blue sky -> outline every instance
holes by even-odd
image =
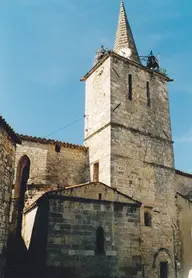
[[[96,49],[102,44],[112,50],[114,41],[119,12],[120,0],[114,0],[107,1],[97,0],[1,0],[0,5],[0,112],[17,132],[29,135],[45,137],[51,133],[77,120],[75,124],[64,129],[52,135],[51,138],[79,144],[83,144],[84,84],[78,80],[91,68]],[[192,111],[191,107],[192,101],[191,73],[192,53],[192,39],[191,35],[192,17],[192,2],[176,0],[124,0],[125,5],[137,46],[140,55],[147,55],[152,48],[155,54],[159,53],[162,67],[167,69],[169,76],[175,79],[174,83],[169,84],[169,90],[172,126],[175,152],[175,162],[176,168],[192,173]]]

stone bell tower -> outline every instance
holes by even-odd
[[[136,185],[140,179],[138,176],[138,169],[145,169],[147,165],[155,165],[161,168],[173,168],[173,156],[170,119],[168,97],[167,82],[171,80],[166,76],[156,71],[151,70],[141,64],[137,49],[127,17],[123,2],[121,2],[119,18],[115,42],[114,51],[106,51],[97,62],[96,65],[81,79],[86,81],[85,136],[85,145],[89,147],[89,154],[91,174],[91,181],[94,175],[94,167],[99,172],[98,179],[103,182],[111,186],[117,187],[125,192],[135,195]]]
[[[174,183],[175,174],[169,105],[167,82],[172,81],[170,78],[160,72],[158,66],[153,68],[155,57],[150,56],[145,67],[141,63],[128,20],[123,2],[120,7],[120,12],[115,42],[114,50],[103,52],[94,67],[81,79],[86,81],[85,135],[84,144],[89,147],[89,158],[91,173],[91,180],[98,180],[110,186],[115,187],[126,194],[142,202],[141,217],[141,244],[142,262],[146,278],[159,277],[166,277],[161,273],[169,273],[169,277],[175,277],[174,260],[176,245],[174,236],[177,228]]]

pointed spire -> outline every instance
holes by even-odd
[[[120,10],[120,12],[118,24],[116,35],[115,43],[114,48],[114,52],[120,54],[120,50],[123,48],[125,49],[129,49],[130,54],[129,59],[134,61],[138,63],[140,63],[139,55],[138,54],[134,39],[132,33],[127,17],[123,1],[121,1]]]

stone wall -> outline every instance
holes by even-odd
[[[28,250],[30,245],[32,233],[34,225],[36,215],[37,211],[37,207],[34,207],[34,209],[30,210],[26,213],[24,213],[23,222],[22,230],[22,234],[25,244]]]
[[[21,145],[17,145],[16,152],[15,169],[15,173],[14,184],[16,177],[17,173],[17,169],[20,159],[25,155],[29,156],[30,162],[30,173],[28,183],[30,184],[34,183],[35,184],[46,184],[47,182],[47,161],[49,145],[45,145],[28,141],[23,141]]]
[[[111,133],[109,124],[111,115],[110,106],[110,59],[108,59],[87,79],[86,84],[85,109],[85,139],[84,144],[89,147],[89,154],[90,176],[90,180],[93,180],[93,164],[98,161],[99,163],[99,181],[110,185],[111,174],[110,161],[111,155],[110,157],[111,146],[110,135]]]
[[[181,171],[176,170],[176,178],[174,186],[175,186],[175,190],[186,196],[190,199],[192,199],[192,175],[187,173],[179,172]]]
[[[110,63],[112,62],[108,58],[99,68],[95,70],[91,76],[86,80],[86,84],[85,107],[85,139],[92,135],[100,129],[110,122],[111,113],[110,102],[111,95],[110,94]]]
[[[90,184],[62,189],[48,193],[49,210],[48,219],[46,268],[49,277],[60,277],[59,275],[72,278],[79,277],[141,277],[142,272],[140,248],[140,204],[127,196],[122,194],[116,190],[99,183],[90,183]],[[42,233],[38,233],[42,228],[42,220],[38,222],[40,212],[47,206],[41,204],[46,197],[44,195],[37,203],[38,208],[34,207],[25,212],[25,228],[23,233],[25,241],[31,237],[31,241],[29,245],[29,252],[39,254],[38,247],[39,237],[42,237]],[[104,228],[104,254],[97,254],[96,249],[96,232],[98,227]],[[45,211],[42,219],[46,220]],[[39,264],[41,258],[36,262]],[[42,254],[42,247],[40,252]]]
[[[120,102],[120,106],[114,111],[112,111],[111,116],[112,122],[143,132],[167,140],[172,140],[170,115],[167,83],[164,77],[152,71],[150,71],[135,64],[131,63],[127,60],[115,57],[111,57],[111,75],[110,73],[111,81],[111,104],[112,108],[116,107]],[[128,96],[129,90],[128,77],[130,73],[132,76],[132,100],[129,100]],[[150,94],[150,106],[148,106],[147,89],[146,82],[149,82]]]
[[[4,259],[7,243],[9,224],[10,200],[11,202],[11,192],[13,180],[14,173],[15,151],[15,144],[8,135],[6,131],[0,126],[0,271],[2,271],[2,268],[3,264],[2,259]]]
[[[103,112],[100,126],[89,139],[85,139],[85,144],[90,148],[89,160],[92,161],[92,156],[91,148],[95,150],[93,153],[95,157],[98,155],[99,164],[106,156],[103,172],[106,172],[105,182],[112,187],[116,187],[124,193],[143,203],[141,214],[141,244],[142,260],[146,278],[159,276],[159,269],[161,260],[166,260],[169,267],[169,277],[175,277],[175,272],[174,267],[176,258],[174,250],[178,248],[175,240],[173,234],[178,235],[177,219],[177,213],[175,199],[175,179],[174,160],[169,107],[167,83],[165,78],[160,74],[150,71],[123,58],[111,55],[103,64],[99,65],[97,69],[89,76],[86,82],[86,95],[92,95],[92,85],[91,80],[97,81],[94,85],[94,102],[90,104],[90,108],[94,103],[94,113],[88,115],[97,122],[100,119],[101,107]],[[146,209],[150,209],[150,214],[152,218],[152,224],[149,228],[144,225],[144,213]],[[129,88],[129,74],[132,74],[132,101],[128,98]],[[99,155],[101,149],[96,147],[98,142],[103,141],[105,146],[108,139],[108,146],[102,149],[102,156]],[[103,98],[106,88],[110,91],[110,103]],[[150,93],[150,105],[148,105],[147,88],[147,82],[149,83]],[[108,136],[103,140],[103,132],[109,129]],[[110,117],[107,112],[110,108]],[[106,155],[110,148],[109,156]],[[110,88],[107,86],[110,80]]]
[[[192,270],[192,202],[188,200],[179,194],[177,194],[177,202],[178,214],[179,220],[178,218],[181,243],[181,253],[183,269],[183,277],[188,277],[189,271]]]
[[[108,185],[110,185],[111,181],[111,168],[110,164],[111,154],[111,149],[110,138],[111,130],[109,125],[108,127],[107,127],[85,141],[85,145],[90,147],[89,148],[89,153],[88,160],[89,158],[90,176],[90,181],[93,181],[93,168],[95,163],[99,161],[99,181],[104,183]]]
[[[167,261],[169,269],[169,277],[175,277],[174,262],[175,262],[174,251],[176,243],[173,237],[174,227],[177,223],[176,219],[177,215],[176,211],[174,182],[175,176],[174,165],[173,148],[171,140],[171,130],[169,108],[167,85],[163,77],[117,58],[112,58],[111,63],[111,106],[114,107],[120,102],[120,106],[111,114],[111,174],[112,178],[111,185],[116,187],[120,190],[143,203],[141,214],[141,243],[142,261],[145,271],[145,277],[158,277],[160,264],[161,261]],[[144,223],[144,214],[146,208],[150,211],[151,221],[151,225],[147,227]],[[132,100],[129,100],[128,95],[129,90],[128,77],[130,73],[132,76]],[[150,92],[150,107],[147,103],[146,83],[149,82]]]
[[[91,183],[86,183],[81,185],[66,187],[65,189],[61,189],[56,191],[53,191],[53,194],[62,195],[74,197],[86,198],[91,199],[98,200],[102,200],[109,201],[126,203],[140,206],[142,204],[127,195],[126,195],[119,191],[115,188],[110,187],[100,182],[89,182]]]
[[[15,168],[15,172],[17,172],[17,167],[19,162],[21,158],[25,155],[29,158],[30,162],[30,169],[28,182],[27,186],[27,190],[25,195],[26,199],[26,205],[28,206],[35,201],[42,195],[46,192],[60,187],[64,187],[68,185],[72,185],[86,182],[89,178],[89,168],[87,165],[88,160],[87,156],[87,152],[85,148],[73,148],[61,146],[60,152],[55,152],[55,144],[41,143],[30,141],[22,141],[22,145],[17,145],[16,156]],[[15,179],[16,181],[16,174]]]
[[[56,200],[50,200],[49,233],[48,236],[48,259],[47,263],[50,268],[54,267],[63,269],[63,273],[68,277],[132,277],[136,276],[139,277],[141,273],[139,245],[139,212],[133,209],[126,204],[111,203],[87,201],[65,200]],[[95,251],[96,231],[99,226],[103,227],[105,235],[105,254],[97,255]],[[136,265],[138,262],[139,266]]]
[[[60,152],[55,152],[55,144],[43,144],[35,142],[29,141],[22,141],[22,145],[17,145],[16,158],[16,168],[19,160],[24,154],[28,156],[31,162],[30,167],[30,174],[28,182],[30,184],[55,184],[60,186],[64,186],[68,185],[77,184],[85,182],[87,178],[86,174],[86,170],[87,160],[86,161],[87,154],[85,149],[69,148],[61,146]]]

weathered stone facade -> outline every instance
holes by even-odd
[[[14,154],[14,141],[7,129],[0,129],[0,170],[3,174],[0,178],[3,205],[1,230],[4,237],[0,238],[0,248],[5,243],[7,235],[8,219],[8,201],[10,197],[12,177],[15,167],[15,174],[12,193],[13,203],[10,219],[10,232],[16,235],[12,241],[11,254],[8,265],[12,272],[8,277],[13,277],[16,272],[21,277],[26,277],[23,265],[28,269],[32,266],[31,277],[40,277],[125,278],[185,278],[192,267],[191,234],[191,221],[192,175],[175,170],[167,84],[171,79],[158,71],[141,65],[123,4],[121,4],[120,18],[117,33],[116,44],[119,52],[124,47],[121,55],[108,50],[92,69],[81,79],[85,81],[86,92],[85,101],[85,134],[84,147],[57,141],[21,135],[22,144],[18,145]],[[19,253],[16,264],[14,252],[18,247]]]
[[[67,189],[50,192],[47,196],[48,208],[49,212],[43,211],[48,218],[47,245],[47,251],[46,264],[50,277],[53,277],[56,273],[70,278],[75,277],[141,277],[142,273],[140,246],[140,203],[135,201],[127,196],[103,184],[97,183],[92,183],[74,187],[68,187]],[[96,234],[99,227],[103,227],[105,240],[103,253],[97,253]],[[37,254],[42,252],[35,248],[33,251],[33,246],[38,246],[35,242],[40,240],[36,231],[40,230],[41,222],[35,222],[31,243],[29,250]],[[36,207],[29,209],[25,214],[25,218],[34,219],[34,210],[36,213],[36,221],[41,210],[44,210],[45,205],[41,206],[41,202],[45,201],[46,196],[37,202],[38,210]],[[24,237],[27,241],[31,225],[29,221],[25,228]],[[99,201],[98,197],[99,193],[101,197]],[[38,259],[38,263],[43,264]],[[41,244],[39,248],[43,248]],[[32,214],[32,217],[27,216]]]
[[[141,244],[142,260],[146,277],[156,277],[159,272],[158,265],[155,261],[153,268],[151,263],[154,259],[156,253],[169,262],[169,273],[170,277],[174,277],[175,273],[176,257],[174,252],[176,243],[173,237],[173,233],[177,234],[177,213],[175,201],[175,190],[173,186],[175,177],[174,163],[168,97],[167,84],[168,78],[160,74],[153,72],[117,55],[112,53],[103,59],[103,63],[96,68],[94,72],[90,72],[86,77],[86,129],[85,145],[89,148],[90,168],[92,162],[99,161],[100,169],[100,181],[117,188],[126,194],[142,202],[144,208],[149,207],[151,211],[152,221],[152,227],[146,227],[141,224]],[[132,77],[132,84],[133,88],[131,101],[127,98],[129,89],[128,78],[130,73]],[[150,91],[150,106],[147,105],[146,85],[149,81]],[[163,251],[159,252],[159,250],[166,250],[165,255],[162,255]],[[104,133],[106,138],[103,143]]]
[[[175,185],[175,190],[179,191],[182,195],[188,197],[186,198],[192,199],[192,174],[187,173],[176,170],[176,181],[174,185]]]
[[[177,194],[177,205],[178,213],[179,233],[181,241],[181,245],[180,248],[181,256],[183,271],[183,277],[188,277],[189,272],[192,268],[192,256],[191,254],[192,246],[192,202],[180,194]]]
[[[15,153],[16,143],[20,143],[19,139],[9,125],[5,121],[0,115],[0,276],[2,277],[5,263],[7,247],[7,242],[9,226],[9,219],[10,209],[11,195],[14,173]]]
[[[22,141],[22,145],[17,147],[15,167],[15,171],[17,172],[19,162],[23,156],[27,156],[30,161],[30,169],[28,182],[27,187],[25,194],[26,205],[28,206],[40,197],[41,195],[50,190],[71,185],[83,183],[89,180],[89,171],[87,165],[88,165],[87,150],[85,147],[76,145],[60,143],[53,141],[53,142],[40,139],[40,140],[25,136],[26,137],[21,137]],[[56,151],[56,147],[57,145],[61,146],[59,152]],[[15,176],[15,185],[17,182],[17,176]]]
[[[15,167],[17,167],[19,161],[22,156],[27,155],[31,161],[30,172],[28,183],[31,184],[43,184],[41,185],[50,184],[54,184],[58,186],[77,184],[85,182],[86,176],[87,163],[86,158],[87,156],[85,147],[71,144],[63,143],[55,141],[44,140],[39,138],[41,140],[35,139],[33,137],[21,136],[22,141],[22,145],[17,147],[16,158],[16,162]],[[56,151],[56,145],[59,145],[60,149],[59,151]]]

